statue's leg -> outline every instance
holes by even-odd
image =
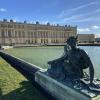
[[[69,78],[72,72],[72,69],[70,65],[67,63],[65,63],[63,67],[64,75],[65,73],[66,79],[68,76]]]
[[[65,75],[63,65],[62,64],[58,64],[57,71],[58,78],[57,76],[58,80],[60,80],[60,81],[65,79]]]
[[[47,71],[50,76],[55,77],[57,76],[55,76],[56,70],[56,64],[52,63],[50,66],[50,69],[49,67]]]
[[[48,70],[49,75],[53,78],[54,78],[58,80],[63,80],[65,77],[64,70],[63,72],[63,67],[62,63],[56,63],[54,64],[55,63],[51,64],[51,68],[49,69]]]

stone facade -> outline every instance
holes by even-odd
[[[95,35],[93,34],[78,34],[78,42],[81,43],[94,43],[95,41]]]
[[[25,21],[23,23],[15,22],[12,20],[8,21],[5,19],[2,21],[0,21],[0,44],[3,45],[9,45],[24,44],[42,44],[57,43],[64,43],[66,40],[67,39],[71,36],[76,36],[77,32],[77,27],[75,26],[76,27],[69,26],[71,25],[59,26],[58,23],[55,27],[55,25],[50,25],[50,23],[45,24],[47,25],[39,24],[39,22],[36,22],[36,24],[32,24],[28,23]]]

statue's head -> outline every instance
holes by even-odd
[[[71,46],[73,48],[75,48],[77,43],[77,37],[72,36],[68,38],[66,42],[67,42],[67,44]]]

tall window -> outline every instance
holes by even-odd
[[[17,39],[17,31],[15,31],[15,36]]]
[[[4,32],[4,30],[1,30],[1,36],[4,38],[5,37]]]
[[[8,37],[11,38],[11,30],[8,30]]]
[[[22,35],[24,39],[25,37],[25,32],[23,30]]]
[[[19,38],[21,38],[21,32],[19,30],[18,35],[19,33]]]

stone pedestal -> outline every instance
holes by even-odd
[[[44,74],[43,72],[39,71],[35,73],[35,81],[45,89],[53,96],[57,98],[57,100],[100,100],[100,95],[94,96],[92,96],[92,97],[81,92],[74,89],[63,84],[59,82]]]

